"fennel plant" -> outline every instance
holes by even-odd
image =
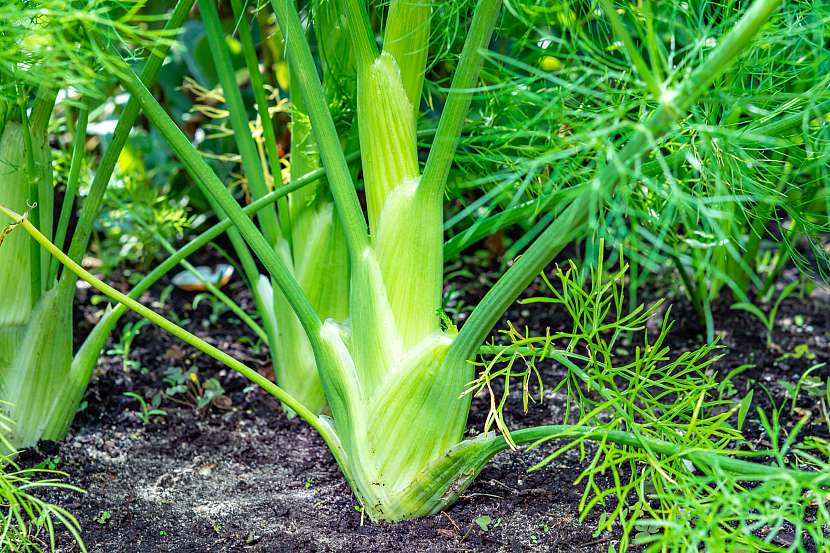
[[[124,110],[132,114],[130,123],[121,127],[97,171],[92,185],[83,202],[83,211],[71,237],[68,233],[70,218],[79,195],[79,176],[84,159],[89,108],[104,95],[98,72],[121,57],[100,50],[99,42],[122,51],[127,44],[138,48],[158,45],[142,71],[147,83],[153,80],[171,43],[169,29],[176,29],[188,12],[184,8],[173,14],[168,31],[149,30],[144,26],[155,17],[130,11],[130,3],[94,0],[79,3],[62,0],[45,0],[36,2],[9,2],[0,8],[0,203],[27,213],[44,234],[61,246],[66,245],[73,259],[80,259],[86,250],[103,193],[138,110],[135,103]],[[66,433],[97,361],[97,353],[72,357],[72,314],[76,277],[68,272],[59,272],[59,267],[37,243],[21,235],[4,235],[0,256],[0,395],[4,415],[15,423],[7,439],[16,448],[32,446],[40,439],[60,439]],[[75,108],[74,134],[71,161],[62,202],[56,204],[48,132],[60,92],[75,91],[79,97],[63,99],[63,106]]]
[[[725,441],[737,433],[714,436],[703,431],[686,440],[646,431],[650,421],[633,425],[630,412],[614,413],[613,395],[605,398],[617,425],[605,425],[600,406],[592,405],[577,422],[465,437],[476,356],[495,325],[515,299],[568,243],[592,234],[606,207],[663,139],[677,128],[713,85],[718,85],[780,6],[781,0],[756,0],[708,47],[698,63],[668,77],[650,67],[633,49],[627,53],[652,95],[624,130],[621,147],[606,158],[589,158],[591,144],[584,149],[583,181],[557,195],[544,224],[459,329],[440,320],[443,279],[443,202],[461,135],[502,6],[499,0],[475,1],[464,41],[425,163],[419,157],[416,113],[420,111],[428,53],[431,6],[406,0],[393,0],[387,11],[380,50],[365,5],[357,0],[319,3],[316,18],[329,18],[327,33],[316,32],[317,51],[327,51],[326,41],[347,42],[355,86],[353,98],[366,207],[364,213],[346,153],[353,140],[337,126],[330,107],[332,93],[321,80],[299,12],[293,2],[273,0],[270,6],[280,27],[291,73],[293,112],[295,178],[289,186],[277,186],[277,170],[272,165],[267,179],[233,73],[228,66],[213,1],[200,0],[202,15],[213,44],[229,118],[254,201],[243,208],[126,62],[114,73],[224,219],[175,253],[126,296],[89,274],[24,215],[3,207],[3,212],[71,271],[120,303],[95,330],[82,349],[100,350],[108,323],[128,307],[260,385],[320,433],[366,513],[372,520],[400,520],[436,513],[454,502],[495,454],[516,445],[563,438],[573,445],[596,440],[602,452],[625,452],[627,460],[653,468],[642,473],[660,484],[664,465],[677,472],[691,463],[701,476],[700,489],[709,492],[718,480],[728,480],[735,490],[747,481],[786,483],[786,499],[826,488],[827,474],[747,461],[731,455]],[[292,323],[300,334],[293,342],[301,362],[291,365],[292,355],[274,352],[274,359],[283,362],[277,384],[136,301],[141,291],[208,240],[227,230],[251,284],[261,282],[252,256],[266,269],[273,290],[274,318],[268,331],[271,348],[278,350]],[[346,318],[332,318],[315,299],[316,285],[329,274],[314,274],[315,284],[302,281],[300,267],[305,263],[321,272],[326,265],[313,265],[303,252],[317,233],[342,240],[336,276],[330,284]],[[264,208],[324,176],[308,213],[316,222],[307,223],[292,207],[292,197],[275,208]],[[706,348],[670,366],[690,365],[696,376],[688,381],[708,388]],[[314,364],[327,407],[326,411],[302,389]],[[695,428],[695,403],[681,402],[679,419]],[[267,283],[258,287],[260,311],[268,312]],[[588,475],[620,465],[609,455],[610,464],[589,466]],[[572,370],[582,384],[591,387],[590,373]],[[635,485],[619,488],[621,499],[645,481],[635,478]],[[253,86],[259,72],[252,60],[246,60]],[[259,116],[267,128],[267,107],[257,100]],[[643,362],[652,369],[661,358],[654,352]],[[615,393],[613,387],[598,387],[600,397]],[[556,166],[556,153],[539,164]]]

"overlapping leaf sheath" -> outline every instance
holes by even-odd
[[[11,232],[4,238],[0,252],[0,374],[7,373],[20,343],[25,327],[29,320],[33,307],[32,301],[31,282],[28,276],[32,266],[32,256],[31,240],[25,233]],[[0,203],[20,213],[27,211],[27,206],[30,195],[30,179],[24,163],[24,139],[21,124],[9,121],[5,126],[0,137]]]
[[[322,184],[293,192],[289,197],[291,240],[284,239],[276,246],[287,266],[293,269],[294,275],[321,319],[347,320],[348,314],[349,262],[343,231],[326,187]],[[272,356],[278,383],[313,412],[321,412],[326,403],[311,345],[298,319],[291,309],[288,300],[276,289],[273,294],[275,329]],[[298,178],[319,167],[319,159],[300,97],[294,97],[294,109],[291,140],[291,172],[293,178]]]
[[[35,263],[35,256],[41,256],[40,249],[34,247],[29,236],[21,232],[9,232],[0,248],[0,397],[3,413],[16,424],[10,436],[11,443],[19,448],[34,445],[40,438],[57,439],[63,436],[74,412],[75,403],[69,411],[68,418],[54,417],[55,410],[64,411],[63,400],[72,389],[67,383],[72,357],[72,287],[56,286],[46,292],[42,278],[32,279],[32,271],[39,271],[46,263]],[[21,123],[8,121],[0,138],[0,203],[24,214],[35,207],[36,188],[46,182],[51,186],[50,162],[44,134],[34,133],[29,137],[33,146],[30,164],[25,137],[27,130]],[[44,286],[32,289],[40,281]],[[47,209],[40,216],[51,215]]]
[[[372,242],[352,264],[349,325],[342,326],[330,321],[324,324],[323,337],[337,361],[339,378],[354,378],[348,385],[354,391],[342,409],[332,408],[339,435],[350,461],[352,483],[370,517],[394,520],[417,516],[437,507],[448,487],[457,480],[457,474],[446,470],[447,481],[436,484],[440,491],[432,501],[425,502],[414,494],[412,485],[427,473],[461,439],[448,430],[458,426],[447,421],[448,401],[456,401],[462,390],[453,390],[445,359],[455,333],[442,331],[439,319],[442,281],[442,213],[440,200],[421,193],[413,106],[404,88],[397,61],[386,51],[372,63],[358,70],[358,111],[364,178]]]
[[[323,318],[346,319],[348,310],[348,295],[349,269],[347,253],[342,233],[331,203],[327,202],[306,207],[293,225],[293,256],[288,243],[280,244],[279,250],[288,266],[293,268],[295,276],[317,312]],[[274,296],[275,333],[272,356],[277,380],[284,388],[313,412],[320,412],[326,403],[311,345],[300,323],[283,294],[275,289]]]

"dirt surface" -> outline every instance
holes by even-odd
[[[582,465],[575,450],[532,474],[526,470],[545,455],[545,450],[499,454],[455,505],[440,515],[398,524],[373,524],[362,519],[356,502],[322,441],[303,422],[287,419],[271,397],[204,356],[196,354],[156,328],[147,325],[134,340],[129,358],[134,366],[125,372],[122,356],[104,355],[88,392],[86,408],[79,413],[67,439],[59,444],[43,444],[38,452],[27,453],[22,464],[29,466],[45,462],[69,473],[71,482],[87,489],[86,495],[50,494],[78,517],[88,549],[94,553],[227,552],[546,551],[605,552],[615,541],[614,535],[594,535],[595,514],[580,524],[578,504],[583,488],[572,484]],[[830,360],[830,292],[821,286],[802,298],[794,296],[783,303],[776,323],[773,348],[768,348],[762,323],[745,313],[730,311],[728,299],[717,304],[715,322],[727,353],[717,369],[725,372],[746,362],[754,365],[735,380],[739,389],[762,383],[779,402],[787,398],[782,381],[794,383],[808,367]],[[136,414],[138,403],[122,394],[132,391],[148,398],[161,388],[164,371],[168,366],[198,367],[201,380],[217,377],[227,398],[203,412],[165,399],[160,406],[168,413],[144,424]],[[266,374],[272,374],[267,355],[242,338],[246,334],[232,317],[221,313],[211,325],[191,324],[190,329]],[[676,300],[673,312],[677,324],[668,343],[679,351],[701,343],[703,330],[684,301]],[[567,324],[560,312],[542,304],[514,307],[508,318],[538,331]],[[475,276],[455,278],[456,306],[462,314],[494,278],[494,272],[472,271]],[[517,403],[511,423],[516,427],[561,421],[562,402],[551,396],[522,416]],[[192,309],[193,295],[173,291],[164,308],[192,321],[208,320],[213,310],[207,301]],[[81,293],[77,321],[80,336],[97,316],[88,293]],[[480,430],[487,408],[486,397],[475,399],[470,422],[471,432]],[[251,301],[239,285],[230,292],[244,305]],[[61,551],[78,551],[65,535],[60,535]],[[553,365],[546,368],[551,383],[563,373]],[[157,301],[164,284],[143,300]],[[818,420],[811,431],[827,434]],[[820,368],[816,374],[825,379],[829,371]],[[664,296],[666,290],[654,290],[652,297]],[[802,357],[784,355],[801,350]],[[760,402],[771,401],[759,392]],[[117,342],[121,328],[112,335]]]

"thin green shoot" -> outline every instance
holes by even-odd
[[[136,400],[139,404],[139,410],[134,411],[135,414],[145,427],[146,426],[151,423],[153,417],[163,417],[167,416],[167,411],[158,407],[158,405],[153,405],[152,402],[148,404],[144,397],[134,392],[125,392],[122,396]]]

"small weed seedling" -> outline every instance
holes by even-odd
[[[129,359],[132,344],[135,339],[140,333],[142,329],[150,323],[146,319],[142,319],[135,322],[131,322],[124,325],[120,339],[112,348],[107,351],[107,355],[120,356],[123,358],[123,369],[126,373],[132,370],[140,369],[140,365],[138,361]]]
[[[149,404],[147,402],[141,395],[133,392],[125,392],[123,396],[134,399],[139,402],[140,410],[135,411],[136,415],[145,426],[151,422],[152,417],[156,416],[163,417],[167,415],[166,411],[159,408],[160,402],[160,396],[154,396]]]
[[[170,366],[165,372],[164,381],[168,387],[163,391],[163,395],[175,402],[201,412],[212,406],[219,408],[227,409],[230,405],[229,399],[224,395],[225,391],[220,382],[214,377],[209,378],[203,382],[199,379],[196,367],[184,371],[180,367]],[[161,396],[158,394],[153,398]]]
[[[770,348],[774,346],[773,336],[773,332],[778,311],[783,301],[799,288],[800,281],[793,281],[784,287],[772,306],[768,313],[764,313],[759,307],[754,304],[747,302],[738,302],[731,305],[732,310],[741,310],[749,313],[756,317],[764,326],[766,333],[766,339],[767,347]]]

